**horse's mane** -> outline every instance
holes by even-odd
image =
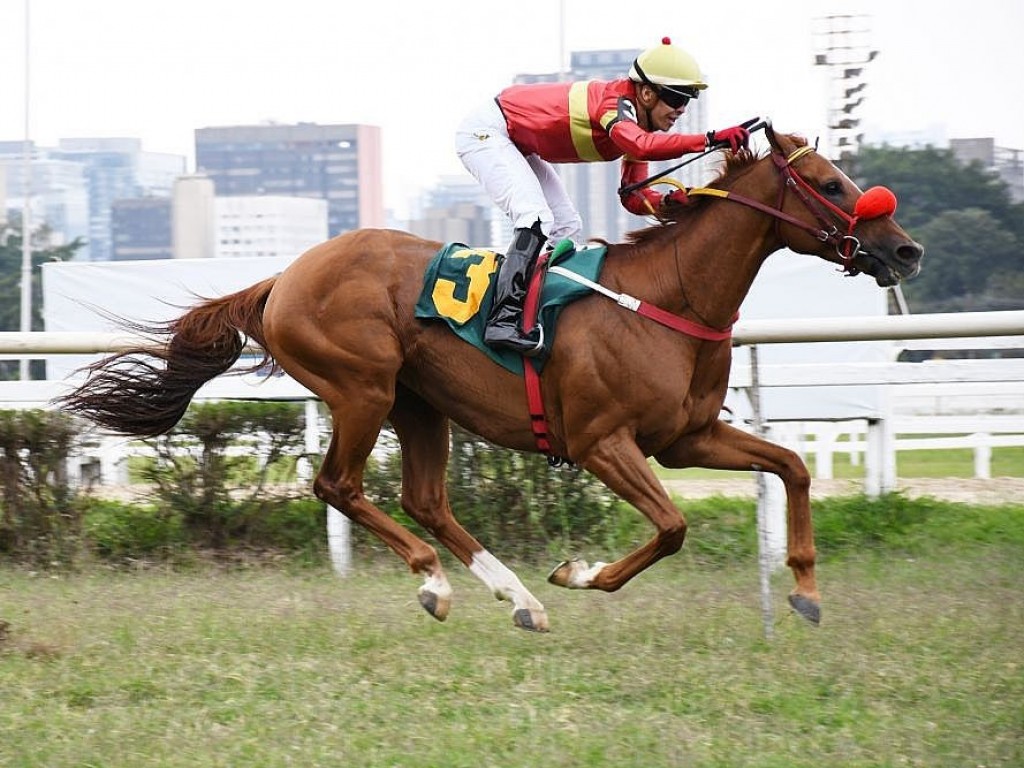
[[[659,214],[659,223],[639,230],[628,232],[625,237],[628,243],[642,245],[660,238],[671,225],[689,220],[700,212],[711,202],[711,198],[703,196],[694,196],[687,204],[676,206]],[[716,178],[705,186],[714,188],[727,189],[739,178],[749,171],[766,153],[757,154],[747,148],[736,153],[724,153],[724,161]],[[806,144],[806,140],[796,136],[789,136],[799,146]]]

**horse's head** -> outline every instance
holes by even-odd
[[[872,276],[880,286],[891,286],[918,273],[924,250],[893,218],[896,205],[896,196],[882,186],[863,191],[838,168],[799,138],[775,133],[769,124],[764,131],[771,146],[771,160],[782,179],[780,196],[781,215],[777,223],[777,232],[784,245],[798,252],[813,254],[842,265],[848,274],[865,273]]]

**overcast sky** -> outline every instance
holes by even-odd
[[[1019,0],[847,0],[789,0],[785,2],[624,2],[620,0],[474,0],[379,0],[365,4],[330,0],[249,1],[235,0],[30,0],[30,134],[38,144],[51,145],[66,137],[125,136],[142,138],[145,150],[183,154],[192,162],[194,128],[266,122],[369,123],[383,127],[385,205],[400,210],[440,174],[463,173],[452,148],[452,131],[464,113],[511,81],[516,73],[556,71],[566,51],[648,47],[667,35],[697,58],[711,86],[708,102],[712,127],[730,125],[756,115],[770,116],[778,129],[813,136],[823,129],[827,106],[822,68],[813,68],[815,20],[831,13],[867,14],[871,45],[881,53],[870,66],[867,99],[859,112],[867,125],[891,131],[940,127],[948,138],[993,136],[1001,146],[1024,149],[1024,3]],[[0,109],[0,141],[24,137],[25,0],[0,0],[0,66],[4,95]]]

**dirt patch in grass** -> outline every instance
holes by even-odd
[[[943,500],[979,504],[1020,503],[1024,498],[1024,478],[999,477],[990,479],[962,478],[924,478],[898,479],[896,489],[911,498],[927,496]],[[754,497],[758,494],[755,476],[745,478],[667,480],[663,481],[669,492],[682,498],[703,498],[715,495],[735,497]],[[813,479],[811,487],[812,498],[826,498],[832,496],[848,496],[862,493],[864,489],[863,481],[854,479],[841,479],[825,480]]]

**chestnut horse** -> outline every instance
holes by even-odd
[[[457,522],[450,508],[445,483],[450,419],[492,443],[521,451],[537,451],[522,380],[452,334],[444,324],[414,318],[425,269],[441,244],[397,231],[367,229],[347,233],[308,250],[282,273],[229,296],[205,301],[158,329],[163,343],[117,353],[88,367],[89,379],[60,401],[61,406],[118,433],[137,437],[161,434],[176,425],[199,387],[237,362],[247,337],[265,349],[263,364],[275,364],[322,399],[330,410],[334,434],[313,488],[317,496],[378,536],[424,580],[418,592],[421,605],[439,621],[449,614],[452,590],[435,549],[388,516],[363,493],[363,469],[385,421],[390,421],[401,444],[403,509],[446,547],[501,600],[511,601],[514,625],[539,632],[549,629],[546,610],[517,577]],[[652,456],[663,466],[768,471],[782,478],[788,498],[788,564],[796,579],[789,603],[803,616],[817,624],[819,608],[807,467],[795,453],[719,420],[729,379],[731,343],[687,336],[626,310],[595,293],[565,307],[541,383],[552,451],[592,473],[649,519],[655,530],[652,540],[612,563],[563,562],[548,579],[562,587],[614,591],[657,561],[681,549],[688,525],[647,462]],[[609,247],[600,281],[610,291],[631,295],[704,326],[728,328],[766,257],[783,246],[870,275],[883,287],[917,273],[923,251],[892,218],[895,199],[880,208],[845,175],[797,136],[777,134],[767,125],[770,151],[758,158],[748,152],[729,158],[719,179],[667,219]]]

